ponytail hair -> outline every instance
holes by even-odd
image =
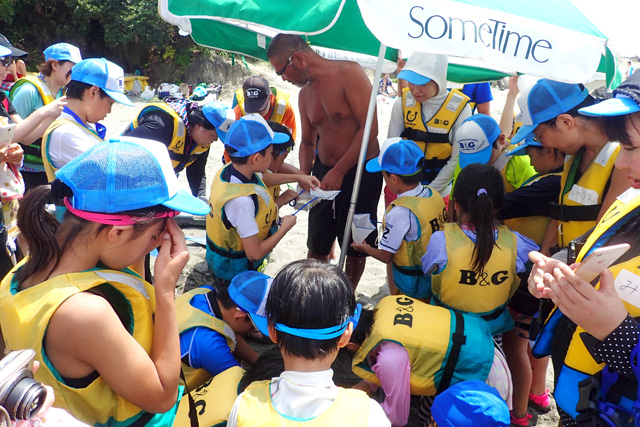
[[[494,234],[494,229],[496,222],[496,213],[502,207],[504,199],[504,185],[500,172],[492,166],[483,164],[471,164],[460,170],[453,193],[453,200],[459,205],[462,212],[459,216],[459,224],[466,223],[475,231],[477,237],[472,256],[471,268],[477,273],[481,273],[489,260],[495,243]]]

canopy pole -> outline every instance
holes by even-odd
[[[356,171],[350,204],[343,237],[338,265],[339,269],[344,269],[346,254],[351,235],[351,225],[353,221],[359,190],[361,178],[364,166],[367,149],[373,120],[373,116],[376,110],[376,103],[378,87],[378,80],[382,74],[382,70],[386,48],[385,44],[381,43],[370,97],[367,115],[361,145],[360,153]]]

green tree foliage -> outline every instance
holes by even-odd
[[[167,50],[173,53],[169,56],[181,59],[181,63],[187,62],[197,49],[191,38],[179,36],[176,28],[161,20],[157,11],[157,0],[0,0],[0,27],[12,43],[30,53],[27,63],[30,69],[34,69],[43,60],[42,51],[51,44],[63,41],[71,43],[79,47],[84,57],[105,57],[121,65],[129,72],[139,68],[142,72],[164,56]]]

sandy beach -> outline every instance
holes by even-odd
[[[281,241],[270,256],[269,263],[265,273],[274,276],[281,267],[295,260],[306,257],[307,216],[307,211],[302,211],[297,214],[297,223]],[[389,293],[386,283],[386,265],[370,257],[363,276],[357,289],[357,298],[365,305],[373,305]],[[207,264],[205,260],[205,248],[199,244],[188,241],[191,258],[181,277],[176,293],[179,294],[186,290],[209,283]],[[107,127],[107,137],[115,137],[122,132],[148,102],[136,97],[130,97],[135,104],[134,108],[115,103],[112,111],[103,122]],[[262,75],[270,81],[271,85],[289,91],[291,101],[296,111],[299,88],[281,80],[266,63],[250,65],[252,73]],[[377,111],[379,133],[378,139],[381,145],[386,137],[390,114],[394,99],[382,99],[378,98]],[[208,186],[222,165],[221,160],[224,146],[219,142],[214,142],[211,147],[206,170]],[[491,104],[493,117],[499,121],[507,92],[492,87],[494,99]],[[539,416],[538,426],[555,426],[559,423],[553,402],[554,408],[549,415]],[[204,222],[202,227],[183,227],[186,237],[205,238]],[[298,140],[295,148],[286,161],[294,166],[298,166],[298,144],[301,131],[298,117]],[[225,87],[219,100],[230,106],[235,88]],[[383,196],[381,197],[378,209],[378,218],[381,219],[384,212]],[[295,212],[291,206],[284,206],[281,210],[281,216]],[[179,178],[182,187],[189,189],[184,172]],[[547,386],[552,388],[552,370],[548,369]],[[361,95],[367,99],[371,95],[367,93]],[[365,187],[360,191],[368,191]]]

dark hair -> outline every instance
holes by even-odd
[[[237,305],[231,298],[228,291],[228,287],[224,286],[217,286],[213,292],[215,292],[215,296],[218,301],[222,306],[223,308],[228,309],[233,309],[237,307]]]
[[[248,160],[251,155],[242,157],[239,157],[233,156],[233,153],[238,152],[234,148],[228,145],[225,145],[225,148],[230,157],[232,163],[240,165],[244,165],[247,164]],[[266,155],[267,150],[269,146],[268,146],[253,154],[257,154]]]
[[[238,385],[238,394],[242,393],[252,382],[257,381],[269,380],[280,375],[284,370],[284,360],[281,353],[277,347],[273,347],[261,354],[257,360],[244,374]]]
[[[65,60],[49,60],[44,63],[40,64],[39,68],[39,72],[45,76],[50,76],[53,72],[53,62],[57,62],[60,65],[71,61]]]
[[[202,110],[202,106],[189,102],[187,105],[187,121],[190,126],[198,125],[208,130],[212,130],[216,129],[214,125],[207,119]]]
[[[274,159],[276,158],[290,147],[294,147],[295,143],[292,137],[291,133],[287,127],[279,123],[270,120],[266,122],[274,132],[283,133],[289,136],[289,140],[287,142],[275,144],[272,144],[273,148],[272,154]]]
[[[495,243],[494,234],[494,227],[496,220],[496,212],[501,209],[504,199],[504,184],[500,172],[492,166],[474,163],[463,168],[459,174],[453,192],[453,200],[459,204],[462,212],[458,221],[466,221],[475,232],[477,237],[472,256],[472,269],[478,273],[482,272],[491,255]]]
[[[288,56],[297,51],[301,51],[305,49],[309,46],[305,40],[300,35],[292,34],[278,33],[271,41],[267,50],[267,59],[275,58],[282,61],[286,60]]]
[[[554,160],[558,158],[559,156],[563,158],[565,157],[565,154],[560,150],[556,148],[551,148],[549,149],[553,150],[554,156]],[[541,151],[548,148],[548,147],[532,145],[530,145],[526,148],[534,149],[538,151]]]
[[[287,264],[274,278],[266,304],[267,317],[270,325],[280,323],[292,328],[315,329],[334,327],[343,323],[353,314],[356,306],[354,290],[344,272],[335,266],[312,259],[306,259]],[[326,340],[306,339],[276,330],[276,334],[278,347],[290,355],[311,360],[324,357],[336,349],[340,336]]]
[[[374,321],[374,317],[375,311],[373,310],[363,308],[357,325],[354,329],[351,337],[350,342],[354,343],[360,346],[371,333],[373,327]]]
[[[50,185],[42,185],[29,191],[21,201],[18,213],[18,226],[27,243],[30,252],[30,256],[24,265],[18,270],[16,277],[19,282],[46,268],[53,260],[54,262],[48,273],[49,274],[57,267],[63,254],[77,237],[94,223],[76,216],[67,210],[64,215],[63,222],[59,223],[54,216],[46,210],[46,205],[57,200],[53,195]],[[133,225],[134,232],[131,238],[136,238],[150,227],[160,221],[166,221],[166,219],[158,219],[152,218],[155,214],[171,210],[163,205],[157,205],[152,207],[121,213],[143,218],[149,216],[148,220],[142,220]],[[110,226],[101,224],[96,229],[96,236]]]
[[[629,147],[633,146],[633,143],[627,129],[627,124],[630,123],[636,130],[636,132],[640,134],[640,129],[633,120],[634,115],[640,123],[640,112],[623,115],[602,117],[603,121],[603,126],[608,139],[611,141],[618,141],[621,145]]]
[[[389,175],[396,175],[404,185],[411,185],[415,184],[416,185],[422,182],[423,178],[423,172],[422,170],[412,175],[400,175],[391,173],[384,171]]]
[[[90,89],[93,85],[73,80],[71,80],[63,89],[64,94],[66,95],[68,99],[73,99],[82,100],[85,91]],[[107,94],[103,89],[100,88],[99,92],[101,100],[109,96]]]

